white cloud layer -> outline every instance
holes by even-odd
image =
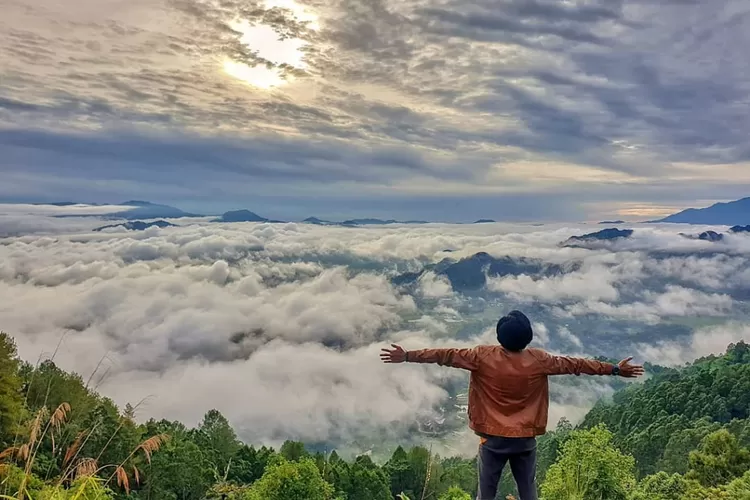
[[[747,338],[746,307],[750,245],[738,237],[706,254],[705,248],[665,227],[636,228],[635,242],[617,243],[607,250],[561,248],[558,243],[591,227],[482,225],[460,226],[443,225],[348,228],[293,224],[212,224],[196,220],[181,222],[185,226],[136,232],[96,233],[75,221],[16,213],[4,215],[6,224],[29,228],[28,233],[0,239],[0,328],[16,336],[22,356],[30,360],[49,355],[64,338],[55,362],[88,378],[103,357],[103,366],[94,377],[101,391],[123,405],[151,395],[142,415],[178,419],[194,425],[212,406],[225,413],[247,441],[276,443],[288,437],[314,441],[346,442],[384,432],[400,437],[412,433],[416,420],[437,418],[452,385],[465,383],[465,374],[440,367],[384,366],[378,361],[378,348],[395,340],[411,348],[430,346],[463,346],[495,342],[493,324],[497,316],[513,306],[528,310],[534,321],[537,345],[566,353],[599,354],[610,343],[613,356],[629,348],[640,358],[673,365],[725,348],[728,343]],[[447,277],[434,270],[423,274],[410,291],[391,285],[390,278],[404,271],[415,271],[448,257],[459,259],[481,251],[497,257],[536,259],[562,268],[560,274],[525,274],[490,277],[486,288],[467,295],[456,293]],[[575,421],[609,388],[589,379],[585,391],[554,385],[551,424],[564,415]],[[694,329],[689,337],[641,340],[609,332],[606,328],[653,329],[674,321],[716,324]]]

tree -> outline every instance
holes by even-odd
[[[625,500],[635,484],[634,471],[635,467],[634,458],[623,454],[612,445],[612,433],[603,426],[599,425],[588,430],[574,431],[563,446],[560,458],[549,470],[542,486],[542,497],[546,500],[598,500],[604,498],[611,500]]]
[[[16,347],[12,337],[0,331],[0,451],[13,444],[20,423],[24,418],[22,387],[22,380],[19,375],[20,362],[17,357]]]
[[[296,441],[286,440],[282,445],[279,451],[280,455],[289,461],[297,461],[303,458],[306,458],[310,456],[305,448],[304,443]]]
[[[674,433],[669,439],[657,466],[659,470],[669,473],[685,474],[689,468],[689,454],[698,447],[703,439],[709,434],[719,429],[721,425],[711,422],[707,419],[700,419],[691,427]]]
[[[640,482],[631,500],[682,500],[686,494],[689,488],[689,482],[682,476],[678,474],[674,474],[670,475],[663,471],[654,475],[648,476]]]
[[[537,480],[538,484],[543,484],[548,468],[557,461],[559,452],[573,430],[573,426],[567,418],[563,417],[559,420],[555,430],[547,433],[538,439],[537,450]]]
[[[354,463],[349,468],[349,487],[344,490],[347,500],[392,500],[390,489],[389,479],[386,474],[375,465],[369,457],[365,456],[361,456],[356,458]]]
[[[284,460],[277,464],[269,466],[262,478],[251,487],[245,500],[331,500],[333,496],[333,487],[323,480],[317,467],[311,459],[306,458],[296,462],[291,462]]]
[[[727,499],[735,500],[750,500],[750,470],[742,476],[734,480],[726,486]]]
[[[452,457],[443,460],[441,464],[443,471],[440,477],[440,482],[445,488],[457,487],[475,497],[478,484],[478,476],[476,459],[469,460],[458,457]]]
[[[227,476],[227,480],[239,484],[251,484],[261,478],[269,462],[276,454],[273,449],[264,446],[256,450],[254,447],[242,444],[232,460],[232,465]]]
[[[230,461],[240,448],[240,444],[234,431],[226,418],[217,409],[212,409],[206,413],[194,435],[194,441],[201,449],[205,455],[212,464],[218,477],[222,478],[227,475],[230,467]]]
[[[439,497],[439,500],[472,500],[471,496],[467,493],[458,487],[454,486],[447,490],[444,494]]]
[[[150,467],[146,467],[146,476],[143,490],[148,498],[168,500],[198,500],[202,499],[214,480],[211,462],[205,457],[201,450],[195,443],[184,438],[171,438],[159,452],[153,456]]]
[[[391,492],[394,497],[402,493],[404,493],[411,497],[416,496],[416,492],[421,490],[421,486],[415,472],[412,468],[406,452],[401,446],[398,446],[389,460],[384,467],[390,478]]]
[[[717,486],[725,484],[740,476],[750,469],[750,450],[740,447],[736,437],[730,433],[726,429],[722,429],[706,436],[698,449],[690,453],[689,459],[690,467],[687,477],[696,480],[704,486]]]

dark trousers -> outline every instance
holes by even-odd
[[[501,476],[506,463],[510,463],[511,471],[515,480],[521,500],[537,500],[535,480],[536,468],[536,438],[509,438],[489,436],[482,436],[478,456],[479,478],[479,488],[477,500],[495,500]]]

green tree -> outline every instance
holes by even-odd
[[[698,449],[690,453],[689,459],[690,467],[687,477],[696,480],[704,486],[717,486],[725,484],[740,476],[750,469],[750,450],[741,447],[735,436],[725,429],[722,429],[706,436]]]
[[[354,462],[348,469],[349,487],[344,490],[347,500],[392,500],[389,477],[366,456],[361,456],[356,458]]]
[[[634,469],[635,465],[632,457],[621,453],[612,443],[612,433],[600,425],[588,430],[574,431],[563,446],[560,458],[549,470],[542,486],[542,497],[546,500],[599,500],[605,498],[609,500],[625,500],[635,484]]]
[[[284,460],[277,464],[269,466],[262,478],[251,487],[246,500],[332,500],[334,488],[323,479],[315,463],[311,459],[307,458],[296,462],[291,462]]]
[[[663,471],[653,475],[645,477],[639,484],[631,500],[682,500],[686,494],[689,488],[689,481],[685,479],[682,475],[676,474],[670,475]]]
[[[194,433],[193,439],[213,466],[217,478],[222,478],[226,476],[232,459],[240,448],[240,444],[234,431],[226,418],[217,409],[212,409],[205,414],[203,419]]]
[[[675,432],[669,439],[663,452],[662,457],[657,464],[657,469],[669,473],[685,474],[689,468],[689,456],[690,452],[696,449],[707,435],[719,429],[720,425],[705,418],[695,421],[692,427]]]
[[[267,466],[271,460],[276,454],[272,448],[262,447],[256,450],[254,447],[242,444],[232,460],[232,464],[227,477],[228,481],[240,484],[250,484],[261,478]]]
[[[731,500],[750,500],[750,470],[742,476],[734,480],[726,486],[727,498]]]
[[[384,467],[390,479],[391,488],[391,492],[394,497],[404,492],[408,497],[415,497],[418,490],[421,494],[421,485],[417,476],[411,465],[409,458],[405,450],[400,446],[398,446],[389,460]]]
[[[0,451],[13,444],[20,423],[24,418],[23,408],[22,381],[19,375],[20,362],[17,357],[16,347],[12,337],[0,331]]]
[[[478,481],[478,476],[476,459],[469,460],[458,457],[451,457],[443,460],[441,464],[443,471],[439,481],[444,488],[457,487],[473,496],[476,496]]]
[[[457,486],[453,486],[440,496],[438,500],[472,500],[471,495],[467,493]]]
[[[310,456],[304,445],[304,443],[296,441],[286,440],[282,445],[279,451],[280,455],[284,458],[289,461],[298,461],[302,459]]]
[[[559,421],[554,431],[546,433],[538,439],[537,448],[537,484],[543,484],[546,474],[550,467],[558,460],[558,456],[562,447],[567,440],[573,430],[573,427],[569,420],[563,417]]]
[[[173,437],[153,456],[150,467],[145,468],[146,476],[143,487],[144,496],[151,498],[163,500],[200,500],[213,483],[214,479],[212,464],[204,455],[201,449],[193,442],[181,437]]]

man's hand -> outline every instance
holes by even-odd
[[[400,345],[392,344],[393,349],[383,348],[380,356],[381,360],[385,363],[402,363],[406,361],[406,352]]]
[[[644,370],[643,366],[639,365],[633,365],[629,363],[634,357],[629,357],[617,363],[620,370],[619,375],[623,377],[629,378],[633,378],[641,376],[644,374]]]

